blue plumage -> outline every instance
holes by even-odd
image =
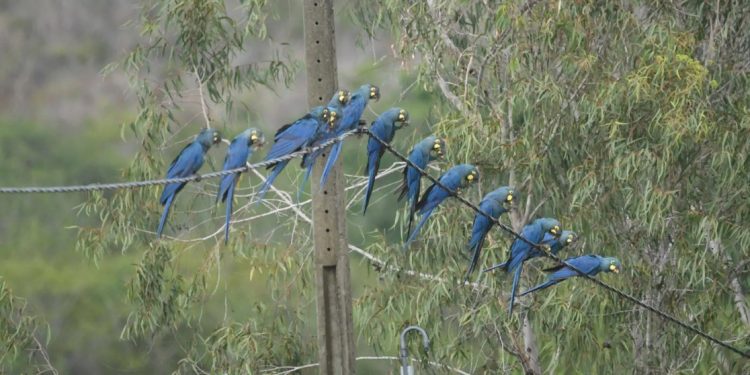
[[[379,100],[380,94],[378,87],[368,84],[364,84],[352,94],[351,98],[347,104],[343,106],[341,121],[334,131],[325,138],[329,139],[340,136],[348,131],[356,129],[359,123],[361,117],[370,99]],[[320,185],[322,188],[325,184],[329,174],[335,163],[341,151],[342,146],[342,142],[338,142],[331,147],[330,152],[321,176]]]
[[[261,146],[265,140],[262,132],[254,128],[250,128],[237,135],[231,142],[226,155],[223,166],[223,170],[229,170],[239,168],[245,166],[249,157],[252,155],[253,148]],[[232,211],[234,190],[239,181],[240,173],[234,173],[232,174],[223,176],[220,182],[217,199],[226,202],[225,227],[225,243],[229,242],[230,222]]]
[[[463,188],[478,181],[479,177],[478,169],[474,166],[469,164],[458,164],[447,171],[437,180],[451,191],[447,191],[436,184],[432,184],[426,191],[416,206],[416,208],[421,216],[421,219],[405,243],[404,249],[408,249],[409,245],[416,237],[420,230],[432,213],[446,198],[450,197],[453,193],[457,193]]]
[[[479,204],[479,208],[494,219],[498,219],[503,213],[507,212],[509,207],[517,197],[512,187],[503,186],[487,194]],[[472,252],[472,258],[468,269],[466,278],[468,279],[478,263],[482,247],[487,234],[495,223],[483,214],[477,213],[474,219],[471,237],[467,249]]]
[[[186,146],[171,163],[165,178],[173,178],[188,177],[196,174],[203,164],[205,154],[213,144],[218,144],[221,140],[221,136],[218,131],[210,129],[204,129],[198,135],[195,140]],[[157,235],[161,237],[170,209],[175,197],[185,186],[186,182],[180,183],[172,183],[165,186],[160,198],[160,202],[164,207],[157,230]]]
[[[329,123],[330,117],[330,110],[321,106],[314,108],[306,115],[292,123],[281,127],[276,133],[274,137],[274,143],[266,156],[264,160],[268,161],[301,150],[306,147],[308,147],[314,142],[321,137]],[[272,166],[272,171],[260,189],[256,198],[259,203],[263,198],[277,177],[290,161],[286,160],[278,163]]]
[[[336,137],[336,131],[340,126],[343,117],[344,107],[350,103],[352,96],[348,91],[342,90],[334,95],[326,107],[330,115],[329,122],[329,126],[325,128],[315,140],[310,142],[309,146],[318,146],[324,142]],[[297,195],[298,200],[305,185],[311,174],[315,162],[325,151],[325,149],[319,149],[304,156],[301,162],[301,167],[306,170]]]
[[[556,255],[567,246],[574,242],[578,238],[575,232],[564,230],[559,238],[548,232],[544,234],[542,241],[538,244],[549,246],[549,249],[552,254]],[[532,248],[527,260],[536,257],[541,257],[545,255],[540,249]],[[486,269],[482,272],[488,272],[500,268],[504,268],[507,266],[507,262],[503,262]]]
[[[409,116],[407,111],[399,108],[392,108],[381,114],[372,124],[369,131],[385,142],[390,143],[393,139],[397,130],[404,126],[408,125]],[[363,206],[363,214],[367,213],[366,212],[377,175],[381,159],[385,151],[385,146],[373,138],[369,138],[367,148],[368,161],[366,169],[368,176],[368,181],[365,192]]]
[[[622,267],[620,262],[617,258],[609,257],[604,257],[597,255],[585,255],[566,259],[565,262],[573,267],[589,276],[594,276],[601,272],[610,272],[619,273]],[[523,296],[538,290],[544,289],[572,277],[580,276],[580,274],[567,265],[562,264],[543,270],[546,272],[552,272],[545,282],[527,290],[519,296]]]
[[[427,167],[428,163],[438,158],[443,158],[446,151],[446,144],[445,140],[433,136],[429,136],[415,145],[408,155],[408,160],[424,171]],[[405,196],[407,199],[409,220],[407,232],[411,234],[413,220],[421,188],[421,178],[422,176],[418,170],[408,164],[404,167],[403,174],[403,180],[398,199],[402,200]]]
[[[514,272],[509,307],[509,314],[512,314],[513,306],[515,300],[515,296],[523,267],[523,263],[528,259],[533,249],[532,245],[516,237],[511,246],[509,257],[507,263],[506,272]],[[558,238],[561,233],[561,224],[556,219],[548,218],[540,218],[525,226],[522,231],[521,236],[532,243],[538,244],[543,240],[545,233],[549,233]]]

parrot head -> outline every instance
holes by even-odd
[[[329,120],[330,115],[330,111],[328,108],[324,108],[320,107],[322,109],[313,112],[313,116],[320,117],[318,118],[324,121],[324,122],[328,122]]]
[[[376,100],[380,99],[380,90],[378,86],[372,85],[368,83],[361,86],[360,85],[358,90],[353,94],[364,97],[368,99],[372,99]]]
[[[574,232],[566,230],[563,230],[560,236],[560,241],[563,246],[566,246],[571,244],[575,242],[578,238],[577,234]]]
[[[259,148],[264,145],[265,141],[265,137],[263,133],[259,130],[255,128],[249,128],[243,132],[247,138],[247,146],[249,147],[253,146]]]
[[[409,115],[407,111],[403,109],[399,108],[391,108],[386,111],[379,116],[379,119],[387,123],[391,123],[399,128],[398,123],[404,126],[408,125]]]
[[[338,111],[334,109],[329,109],[328,112],[328,124],[329,130],[335,129],[337,126],[340,120],[340,115]]]
[[[378,100],[380,99],[380,92],[378,87],[376,86],[371,86],[369,92],[369,98],[377,101]]]
[[[431,156],[441,159],[443,159],[445,155],[447,144],[445,140],[441,138],[435,138],[431,148],[430,151]]]
[[[351,96],[349,91],[344,89],[343,89],[341,90],[340,90],[335,94],[333,99],[338,103],[338,105],[342,107],[348,104]]]
[[[515,201],[518,201],[519,195],[513,187],[504,186],[497,189],[491,193],[493,195],[493,199],[500,202],[507,209],[513,206]]]
[[[470,165],[466,165],[469,167],[468,171],[465,176],[465,179],[468,185],[469,184],[476,183],[479,179],[479,173],[478,169],[474,166]]]
[[[407,111],[403,109],[400,109],[398,113],[397,120],[399,122],[404,126],[410,125],[409,124],[409,115]]]
[[[611,257],[602,257],[600,261],[600,267],[603,271],[610,272],[619,273],[622,268],[621,262],[617,258]]]
[[[206,128],[202,130],[196,138],[199,143],[205,147],[209,147],[216,144],[220,143],[222,140],[221,134],[218,130]]]
[[[543,231],[551,233],[555,238],[559,238],[562,234],[560,221],[552,218],[541,218],[534,221],[541,226]]]

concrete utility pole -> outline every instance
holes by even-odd
[[[314,165],[312,183],[312,197],[313,233],[314,240],[317,294],[317,316],[319,363],[320,374],[339,374],[344,375],[355,374],[355,348],[354,344],[350,271],[346,234],[345,197],[343,177],[340,158],[331,172],[325,187],[320,188],[320,177],[328,154],[326,151]],[[333,0],[304,0],[304,15],[305,53],[307,80],[308,104],[311,108],[326,103],[338,88],[334,27]]]

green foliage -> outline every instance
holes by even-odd
[[[391,1],[357,6],[352,13],[372,35],[381,27],[392,33],[405,65],[418,55],[416,70],[425,88],[444,100],[437,106],[440,120],[434,131],[449,135],[451,163],[472,162],[480,166],[485,192],[510,181],[529,199],[511,219],[518,229],[542,205],[537,215],[552,215],[584,236],[581,248],[568,253],[589,252],[620,256],[629,272],[604,279],[649,303],[728,340],[747,345],[750,326],[737,299],[747,290],[746,271],[735,268],[748,256],[750,207],[747,203],[750,143],[747,139],[748,84],[744,67],[735,64],[746,51],[727,48],[750,39],[750,32],[736,30],[733,25],[744,20],[736,8],[716,8],[692,3],[664,6],[639,1],[626,6],[616,2],[541,3],[464,1],[420,2]],[[688,346],[690,335],[620,301],[613,300],[590,284],[577,280],[525,301],[535,329],[542,370],[560,372],[675,372],[694,370],[735,372],[748,369],[729,354],[702,343]],[[445,285],[414,282],[412,291],[391,290],[368,293],[368,310],[393,311],[391,315],[367,319],[364,330],[397,329],[407,317],[437,329],[447,323],[462,328],[458,336],[439,344],[453,363],[466,363],[476,370],[496,361],[512,365],[516,355],[528,370],[522,341],[533,338],[521,332],[515,318],[505,319],[505,302],[495,303],[481,293],[467,307],[468,290],[445,291]],[[407,267],[457,279],[466,262],[456,255],[468,235],[471,214],[464,207],[454,205],[444,208],[423,235],[424,247],[412,252]],[[508,237],[496,232],[486,249],[489,259],[501,261]],[[423,316],[412,301],[422,293],[437,298],[424,304],[428,312],[440,307],[442,318]],[[507,289],[507,281],[480,279],[490,285],[489,297]],[[405,266],[391,247],[384,251],[374,247],[372,252]],[[503,348],[506,352],[482,353],[477,347]],[[604,342],[617,350],[587,350]],[[454,305],[462,314],[445,314]],[[477,201],[481,195],[471,191],[469,198]],[[535,275],[535,266],[529,265],[526,274]],[[474,340],[482,332],[498,332]]]
[[[34,351],[38,348],[34,341],[35,339],[34,335],[37,328],[37,319],[27,314],[25,302],[12,294],[12,292],[7,286],[5,280],[0,280],[0,345],[3,349],[0,356],[0,361],[3,371],[7,371],[6,364],[11,363],[20,355],[23,355],[25,351],[29,350]]]

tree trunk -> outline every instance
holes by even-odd
[[[542,374],[542,373],[539,361],[539,356],[534,333],[529,319],[528,312],[524,312],[523,323],[524,348],[523,355],[525,359],[524,364],[524,370],[526,374]]]

